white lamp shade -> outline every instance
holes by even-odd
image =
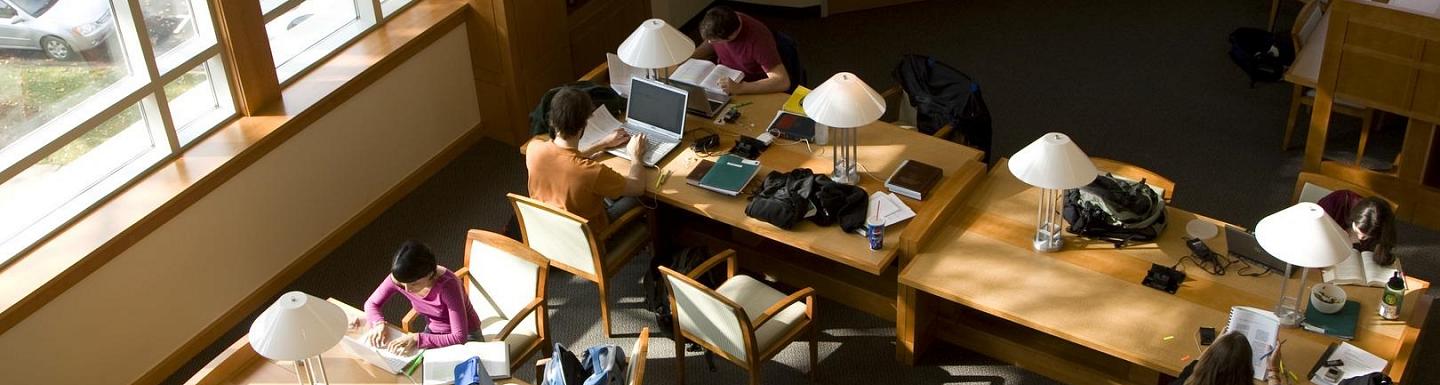
[[[275,360],[294,361],[316,356],[335,346],[344,336],[348,327],[347,317],[338,306],[302,292],[293,291],[283,295],[257,318],[250,328],[249,341],[256,352],[265,357]]]
[[[682,63],[692,55],[696,47],[692,40],[662,20],[657,18],[645,21],[622,42],[618,49],[617,56],[625,63],[631,66],[647,69],[665,68]]]
[[[1044,135],[1014,154],[1008,162],[1008,168],[1018,179],[1030,185],[1047,189],[1066,189],[1084,186],[1092,182],[1097,177],[1098,172],[1088,156],[1065,134],[1052,132]]]
[[[1333,266],[1349,257],[1351,253],[1351,247],[1347,233],[1327,215],[1320,206],[1309,202],[1302,202],[1263,218],[1256,226],[1255,232],[1258,243],[1268,253],[1292,265],[1310,268],[1321,268]]]
[[[847,72],[841,72],[834,75],[809,93],[802,101],[802,106],[807,116],[817,122],[831,127],[844,128],[859,127],[872,123],[882,116],[886,108],[886,102],[877,92],[856,76]]]

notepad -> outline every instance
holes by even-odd
[[[737,196],[754,177],[758,173],[759,161],[749,160],[733,154],[727,154],[718,158],[710,169],[700,180],[698,186],[713,191],[732,196]]]
[[[1340,285],[1354,285],[1378,287],[1384,287],[1388,281],[1400,268],[1398,260],[1390,266],[1381,266],[1373,261],[1373,258],[1364,258],[1360,252],[1352,250],[1350,256],[1345,260],[1334,266],[1323,270],[1323,275],[1325,282]]]
[[[1352,300],[1346,302],[1342,310],[1334,314],[1328,314],[1322,313],[1316,309],[1313,303],[1307,305],[1305,316],[1302,326],[1307,330],[1336,337],[1345,340],[1354,339],[1358,322],[1360,307],[1360,303]]]
[[[670,80],[682,82],[704,88],[706,92],[718,95],[726,95],[725,91],[720,88],[719,83],[720,79],[726,78],[738,82],[744,78],[743,72],[706,60],[692,58],[683,63],[669,76]]]
[[[1251,345],[1254,380],[1262,380],[1268,366],[1267,357],[1277,343],[1280,321],[1276,315],[1272,312],[1251,307],[1237,306],[1231,308],[1226,333],[1236,332],[1245,336]]]

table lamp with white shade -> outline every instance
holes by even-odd
[[[1022,149],[1010,158],[1007,168],[1022,182],[1041,189],[1040,201],[1037,211],[1036,233],[1033,240],[1034,249],[1043,252],[1051,252],[1059,250],[1063,245],[1060,213],[1062,190],[1086,186],[1097,177],[1098,172],[1088,156],[1065,134],[1052,132],[1044,135]]]
[[[343,338],[348,328],[347,318],[343,310],[336,305],[298,291],[292,291],[283,295],[252,323],[248,341],[257,353],[269,359],[280,361],[295,361],[300,383],[320,384],[329,382],[324,373],[323,362],[319,355],[333,347]]]
[[[658,70],[670,67],[682,63],[691,57],[696,47],[695,43],[688,37],[661,19],[655,18],[644,21],[621,44],[618,49],[617,55],[621,61],[628,65],[639,68],[646,69],[652,79],[658,78]]]
[[[856,76],[847,72],[841,72],[834,75],[809,93],[802,101],[802,108],[808,117],[818,123],[831,128],[830,140],[833,144],[833,154],[834,168],[831,178],[837,182],[848,184],[859,184],[857,128],[877,121],[886,109],[886,102],[876,91]]]
[[[1301,267],[1302,273],[1296,294],[1292,297],[1287,294],[1288,278],[1282,283],[1280,300],[1275,311],[1282,324],[1296,327],[1303,319],[1304,313],[1301,309],[1301,297],[1306,285],[1309,268],[1321,268],[1333,266],[1348,258],[1352,252],[1348,234],[1317,205],[1309,202],[1302,202],[1261,219],[1255,230],[1256,239],[1262,248],[1271,255],[1287,263],[1286,278],[1294,266]]]

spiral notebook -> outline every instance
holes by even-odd
[[[1280,325],[1280,319],[1272,312],[1251,307],[1237,306],[1231,309],[1226,332],[1236,332],[1245,336],[1251,345],[1252,357],[1252,364],[1255,372],[1254,380],[1262,380],[1268,366],[1267,359],[1276,344]]]

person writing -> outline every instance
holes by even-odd
[[[593,231],[602,234],[611,221],[639,203],[635,197],[645,192],[643,180],[644,165],[639,160],[644,150],[645,139],[643,135],[630,136],[622,130],[616,130],[590,148],[580,148],[579,144],[589,117],[595,107],[587,94],[574,88],[565,88],[553,94],[548,119],[555,136],[554,141],[532,141],[526,152],[529,196],[587,219]],[[590,159],[592,155],[607,148],[627,143],[631,159],[627,174],[622,175],[598,162]],[[607,198],[621,198],[610,202]]]
[[[1348,232],[1356,250],[1361,251],[1370,251],[1374,253],[1374,262],[1382,266],[1391,266],[1397,258],[1392,252],[1395,242],[1395,217],[1389,203],[1378,197],[1362,197],[1350,190],[1337,190],[1320,199],[1317,203],[1340,227]]]
[[[421,243],[411,240],[401,245],[394,256],[390,275],[383,280],[363,306],[367,317],[352,320],[352,328],[363,328],[369,325],[364,338],[373,346],[385,348],[397,354],[407,354],[417,348],[425,349],[444,347],[481,339],[481,324],[476,313],[464,297],[459,279],[451,271],[437,265],[435,257],[427,247]],[[404,296],[416,312],[427,319],[426,333],[407,333],[392,340],[387,340],[385,322],[381,310],[385,302],[396,294]]]
[[[716,62],[744,73],[743,80],[739,83],[725,77],[719,80],[719,87],[730,95],[784,92],[789,89],[791,81],[778,50],[774,36],[768,27],[753,17],[722,6],[710,9],[700,23],[700,32],[703,42],[696,49],[692,57],[706,59],[714,57]]]
[[[1177,379],[1171,382],[1170,385],[1253,385],[1254,369],[1252,362],[1253,353],[1248,340],[1243,334],[1231,332],[1221,336],[1202,353],[1200,357],[1185,368]],[[1261,359],[1268,359],[1268,366],[1264,378],[1267,385],[1278,385],[1283,383],[1284,374],[1279,370],[1281,352],[1284,342],[1281,341],[1268,356]]]

